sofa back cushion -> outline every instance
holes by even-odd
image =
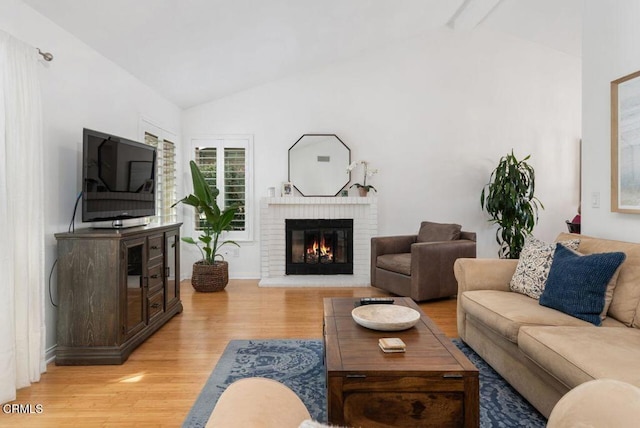
[[[640,328],[640,244],[620,241],[595,238],[590,236],[562,233],[558,236],[557,241],[575,238],[580,239],[579,252],[583,254],[603,253],[619,251],[625,253],[626,257],[620,268],[616,285],[608,312],[608,315],[629,326]]]
[[[423,221],[420,228],[417,239],[417,242],[433,242],[457,240],[460,238],[461,230],[461,225],[457,224],[445,224]]]

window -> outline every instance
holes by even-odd
[[[160,223],[172,223],[177,221],[177,209],[171,206],[177,202],[176,173],[176,147],[172,140],[173,136],[152,125],[143,120],[144,134],[144,142],[147,144],[157,148],[156,169],[156,180],[155,187],[156,197],[156,221]]]
[[[252,190],[250,185],[252,136],[220,136],[207,139],[196,139],[192,140],[194,152],[194,160],[199,167],[210,186],[219,189],[218,204],[222,209],[234,205],[239,207],[231,226],[231,230],[228,234],[228,239],[241,240],[252,240],[251,222],[252,214],[250,209],[252,198]],[[195,230],[201,230],[202,219],[196,216],[195,221]]]

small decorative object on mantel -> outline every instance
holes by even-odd
[[[293,196],[293,184],[290,182],[284,182],[282,183],[281,196],[284,197],[288,197]]]
[[[172,206],[183,203],[194,207],[199,215],[202,233],[198,238],[203,246],[190,237],[182,237],[183,241],[197,246],[202,255],[202,260],[195,262],[193,266],[191,284],[196,291],[205,292],[222,291],[228,283],[228,264],[219,252],[220,248],[226,244],[240,245],[235,242],[228,240],[220,242],[221,234],[225,231],[231,230],[231,223],[240,207],[233,205],[221,211],[216,200],[220,191],[216,188],[211,188],[207,183],[202,173],[194,161],[190,161],[190,165],[194,192]]]
[[[369,163],[366,161],[355,161],[350,164],[347,169],[347,173],[348,173],[355,169],[359,164],[364,166],[363,180],[363,184],[357,183],[350,186],[350,188],[354,187],[354,186],[358,188],[359,194],[361,196],[367,196],[370,190],[377,191],[372,185],[367,185],[367,178],[372,176],[378,173],[378,169],[369,168]]]

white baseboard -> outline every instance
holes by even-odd
[[[51,363],[55,362],[55,352],[57,348],[57,345],[54,345],[46,350],[45,353],[45,361],[47,365]]]
[[[259,287],[369,287],[370,283],[369,276],[347,275],[286,275],[288,276],[262,278],[259,283]]]

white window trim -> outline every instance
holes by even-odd
[[[245,173],[246,177],[245,194],[245,231],[229,231],[223,233],[223,239],[233,240],[239,242],[252,242],[254,239],[254,224],[256,216],[254,208],[254,193],[253,178],[254,174],[253,155],[253,134],[217,134],[215,135],[197,136],[191,138],[189,156],[189,160],[195,160],[195,151],[196,147],[219,147],[219,141],[224,141],[237,140],[239,144],[226,147],[240,147],[245,148],[246,152],[245,161]],[[219,156],[217,161],[219,170],[223,170],[220,167],[220,162],[224,162],[224,158]],[[196,229],[192,219],[189,223],[192,231]],[[188,173],[189,180],[187,188],[191,189],[190,172]],[[218,201],[223,207],[224,199]],[[223,192],[221,192],[220,197],[224,198]]]
[[[139,122],[139,129],[140,141],[145,142],[145,133],[151,134],[162,140],[167,140],[174,144],[175,170],[176,192],[179,192],[180,186],[179,180],[181,168],[180,167],[180,146],[177,134],[162,127],[147,117],[141,116]],[[182,198],[179,193],[176,193],[176,201]],[[178,211],[176,211],[177,215],[177,221],[179,221],[180,216]],[[155,221],[159,221],[159,217],[155,216]]]

